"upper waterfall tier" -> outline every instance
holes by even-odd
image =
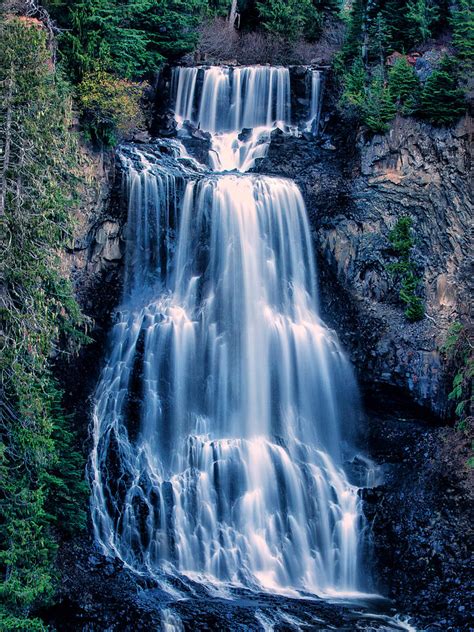
[[[185,122],[211,135],[211,149],[209,153],[209,164],[216,171],[237,170],[243,172],[253,167],[255,160],[265,155],[270,139],[271,132],[277,128],[293,133],[307,132],[316,133],[320,105],[321,75],[318,70],[302,67],[297,92],[293,92],[290,68],[263,66],[233,67],[202,66],[198,67],[177,67],[172,70],[171,91],[171,102],[180,134],[186,136]],[[292,100],[296,109],[301,108],[301,102],[306,104],[303,115],[292,116]]]
[[[175,115],[178,122],[189,121],[201,129],[213,133],[235,132],[247,128],[283,126],[291,124],[291,105],[290,76],[287,68],[261,66],[239,67],[235,68],[212,66],[203,68],[195,67],[180,67],[173,69],[172,92],[175,96]]]

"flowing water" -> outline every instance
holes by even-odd
[[[131,569],[157,577],[164,573],[213,585],[292,595],[355,596],[368,589],[362,557],[364,524],[357,487],[348,480],[343,464],[354,455],[350,445],[350,434],[358,422],[357,391],[350,367],[335,336],[318,317],[316,274],[311,234],[301,193],[291,180],[249,174],[208,172],[187,156],[178,141],[164,141],[155,148],[123,147],[121,158],[128,209],[124,297],[110,339],[110,350],[95,397],[91,471],[92,489],[91,510],[96,539],[105,553],[120,557]],[[242,128],[290,121],[288,72],[281,68],[210,69],[182,68],[174,74],[177,122],[190,120],[212,133],[214,153],[224,134],[240,132]],[[167,611],[168,629],[174,629],[173,614]],[[214,165],[231,159],[218,153]],[[310,115],[316,117],[319,107],[312,104]],[[234,161],[234,169],[243,168],[240,159]]]
[[[247,171],[254,166],[256,159],[264,156],[268,146],[271,132],[278,128],[287,131],[296,132],[291,110],[291,86],[289,68],[264,66],[234,67],[209,66],[205,67],[178,67],[173,69],[171,90],[174,102],[175,116],[179,128],[187,121],[202,131],[211,133],[210,165],[216,171]],[[321,89],[321,76],[319,70],[308,70],[309,82],[309,108],[305,129],[316,133],[317,129]]]

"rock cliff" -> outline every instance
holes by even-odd
[[[471,214],[469,182],[471,122],[465,118],[453,130],[439,129],[408,119],[397,118],[389,134],[366,139],[340,127],[333,117],[328,126],[328,131],[318,143],[275,135],[268,155],[257,168],[261,171],[295,178],[303,191],[311,218],[319,261],[320,289],[324,316],[337,330],[357,366],[361,383],[373,393],[378,389],[402,393],[415,403],[429,409],[439,418],[449,415],[447,392],[449,381],[439,351],[450,325],[467,314],[469,306],[469,225]],[[426,307],[426,316],[421,322],[409,323],[405,318],[388,265],[395,259],[388,236],[398,217],[409,214],[413,221],[415,240],[414,257],[422,276],[422,292]]]

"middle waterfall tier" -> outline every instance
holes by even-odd
[[[349,483],[343,469],[342,438],[357,421],[356,389],[350,368],[335,338],[317,316],[314,257],[304,203],[296,185],[289,180],[246,175],[207,176],[190,180],[156,167],[136,150],[132,161],[124,155],[129,206],[125,300],[112,334],[112,348],[97,391],[94,413],[94,444],[91,462],[92,495],[91,508],[96,538],[106,552],[118,556],[134,569],[157,574],[165,568],[192,577],[275,591],[325,593],[361,591],[364,587],[360,559],[363,525],[358,489]]]

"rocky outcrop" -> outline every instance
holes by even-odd
[[[67,253],[65,264],[69,269],[69,274],[76,291],[76,296],[85,314],[93,319],[97,326],[102,326],[109,320],[111,311],[120,299],[122,268],[124,253],[123,229],[126,219],[122,201],[114,190],[115,172],[114,153],[96,153],[83,148],[84,179],[79,191],[80,202],[75,211],[75,228],[72,245]]]
[[[368,139],[358,137],[329,119],[328,131],[317,143],[275,135],[269,154],[258,167],[259,171],[294,177],[303,191],[312,223],[320,267],[322,306],[325,317],[338,331],[358,368],[361,383],[371,389],[380,388],[398,389],[408,394],[412,401],[433,411],[440,418],[450,413],[447,398],[449,382],[439,351],[450,325],[467,314],[469,302],[469,251],[468,232],[470,219],[469,160],[470,121],[465,119],[454,129],[437,129],[410,119],[398,118],[388,134]],[[415,243],[413,255],[422,277],[422,292],[426,307],[426,317],[418,323],[409,323],[404,316],[393,277],[387,267],[395,258],[388,237],[398,218],[408,214],[413,220]]]

